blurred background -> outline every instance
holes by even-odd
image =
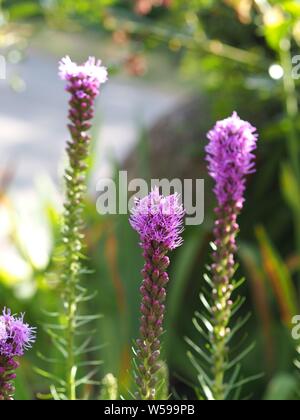
[[[300,154],[298,107],[299,94],[297,78],[293,78],[292,57],[300,53],[300,1],[283,0],[0,0],[0,52],[7,60],[7,79],[0,82],[0,307],[9,306],[14,312],[25,311],[29,322],[39,327],[38,342],[25,359],[17,382],[17,399],[30,399],[48,389],[45,381],[33,372],[32,367],[47,364],[37,354],[51,354],[50,342],[42,327],[47,318],[43,311],[59,309],[59,295],[51,279],[55,272],[55,249],[60,240],[60,213],[62,205],[62,173],[65,162],[67,96],[57,75],[57,61],[66,54],[81,62],[89,55],[99,56],[110,70],[110,81],[104,86],[97,110],[93,132],[94,142],[89,179],[90,191],[86,205],[88,263],[93,273],[84,280],[85,287],[99,292],[87,309],[89,313],[103,313],[103,317],[96,326],[95,345],[105,345],[98,355],[103,361],[99,377],[109,372],[117,376],[124,396],[130,386],[131,342],[138,334],[138,313],[141,258],[136,236],[129,226],[127,216],[99,216],[96,211],[96,181],[102,176],[113,176],[121,169],[128,170],[130,177],[157,178],[205,178],[205,222],[202,226],[186,228],[184,246],[174,254],[172,261],[164,355],[170,370],[171,392],[179,398],[194,396],[195,374],[186,355],[188,349],[183,337],[191,337],[202,346],[192,324],[193,312],[202,308],[198,298],[209,257],[214,200],[204,161],[206,133],[217,119],[225,118],[234,110],[257,127],[260,135],[256,174],[250,178],[245,209],[240,220],[239,274],[248,278],[242,291],[248,298],[243,312],[253,314],[238,338],[256,342],[255,350],[244,360],[242,369],[244,377],[264,373],[262,378],[249,386],[244,393],[255,399],[295,399],[299,385],[294,364],[297,344],[291,337],[291,319],[300,312]]]

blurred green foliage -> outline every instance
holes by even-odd
[[[240,271],[249,279],[243,290],[247,298],[246,311],[251,310],[254,314],[246,329],[248,338],[256,340],[256,348],[246,359],[242,368],[246,377],[264,371],[265,377],[251,385],[248,390],[252,397],[263,399],[293,399],[299,386],[293,365],[296,347],[290,333],[290,321],[292,316],[299,312],[300,234],[300,158],[299,151],[300,125],[298,115],[298,81],[292,78],[292,58],[300,49],[300,5],[298,1],[282,0],[265,1],[239,0],[173,0],[169,8],[154,8],[148,16],[135,15],[133,1],[101,0],[43,0],[39,1],[1,0],[2,14],[0,30],[0,42],[5,46],[2,34],[15,30],[25,22],[35,25],[45,21],[49,27],[69,31],[99,30],[99,38],[104,32],[126,43],[131,54],[143,54],[148,58],[154,50],[168,56],[180,81],[188,85],[192,93],[205,93],[209,98],[210,114],[206,124],[208,130],[210,122],[229,114],[234,109],[258,127],[260,134],[257,172],[249,187],[246,209],[241,218]],[[98,334],[94,336],[95,345],[106,343],[99,356],[104,361],[101,374],[113,373],[119,380],[121,393],[125,395],[130,386],[131,340],[137,336],[140,274],[142,263],[136,237],[130,228],[126,217],[99,217],[92,199],[87,197],[87,244],[90,258],[89,263],[94,272],[84,283],[88,288],[100,291],[89,307],[89,312],[102,313],[105,317],[97,323]],[[55,272],[51,254],[59,240],[59,212],[56,195],[51,199],[40,196],[38,217],[33,220],[34,230],[46,225],[45,258],[41,263],[33,250],[40,251],[43,245],[30,235],[23,235],[25,222],[9,200],[5,190],[1,193],[1,212],[5,215],[9,228],[7,234],[13,257],[10,264],[7,258],[0,265],[0,306],[11,306],[15,312],[26,311],[29,321],[40,325],[46,318],[40,309],[57,310],[57,293],[46,273]],[[176,253],[172,267],[165,341],[165,355],[170,371],[171,391],[180,396],[193,396],[191,389],[195,381],[193,370],[186,357],[187,348],[183,336],[195,337],[191,319],[195,309],[199,310],[198,297],[208,257],[211,223],[208,213],[206,223],[200,227],[187,229],[184,247]],[[24,363],[17,384],[17,397],[23,399],[30,398],[38,392],[48,392],[42,379],[32,373],[31,365],[43,365],[32,351]],[[35,350],[45,353],[49,346],[48,339],[40,326],[38,342]],[[274,64],[278,64],[283,72],[283,78],[278,77],[271,71]]]

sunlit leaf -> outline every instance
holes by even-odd
[[[278,253],[273,246],[264,228],[260,226],[256,230],[256,235],[259,242],[261,254],[265,271],[271,284],[278,302],[281,312],[282,321],[288,326],[290,326],[293,316],[298,313],[298,303],[296,290],[288,270],[285,264]]]
[[[282,191],[287,202],[290,206],[293,211],[300,213],[300,188],[290,166],[286,164],[282,165],[281,178],[281,183]]]
[[[282,373],[274,377],[270,383],[267,389],[266,394],[264,398],[266,400],[288,400],[295,399],[297,391],[299,387],[299,384],[295,376],[286,373]]]

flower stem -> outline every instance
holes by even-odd
[[[140,244],[144,252],[145,265],[142,274],[144,279],[140,291],[142,296],[140,328],[141,339],[137,340],[136,381],[138,387],[137,398],[144,400],[153,400],[157,398],[158,371],[162,365],[158,362],[161,352],[160,336],[163,332],[166,292],[165,287],[169,280],[166,270],[171,265],[167,253],[181,246],[183,242],[182,235],[185,212],[178,194],[166,196],[161,195],[158,187],[155,187],[150,194],[142,199],[137,199],[131,213],[130,224],[138,232],[141,240]]]
[[[14,372],[19,366],[18,362],[17,362],[12,358],[1,356],[0,359],[0,400],[13,400],[14,398],[15,389],[12,383],[12,381],[16,378],[16,374]]]
[[[296,88],[295,82],[292,76],[292,60],[290,48],[291,48],[291,44],[289,39],[284,39],[281,41],[280,56],[281,64],[284,70],[283,87],[284,85],[285,100],[286,110],[289,121],[289,125],[288,148],[290,156],[291,163],[298,180],[300,180],[299,151],[297,133],[296,124],[296,120],[298,116],[298,104]]]
[[[154,242],[152,246],[145,250],[144,255],[146,262],[142,272],[144,279],[140,290],[142,296],[140,330],[141,338],[136,342],[137,346],[137,355],[138,361],[136,382],[139,390],[137,397],[143,400],[155,400],[157,395],[157,373],[160,368],[159,360],[161,351],[161,346],[160,337],[163,332],[163,324],[165,307],[164,304],[166,297],[166,292],[165,287],[169,280],[166,270],[171,262],[166,255],[167,251]]]
[[[293,172],[298,185],[300,185],[300,173],[299,150],[299,145],[297,129],[297,121],[299,108],[295,81],[292,76],[292,66],[291,45],[291,41],[288,39],[282,39],[280,46],[280,58],[281,64],[284,70],[284,75],[283,82],[285,101],[286,110],[288,121],[288,142],[287,142],[289,157]],[[293,214],[295,233],[296,248],[299,255],[300,255],[300,217],[297,211],[293,210]],[[299,275],[299,288],[300,286],[300,273]]]
[[[71,138],[67,145],[67,152],[69,160],[69,165],[65,172],[66,196],[64,207],[63,241],[65,246],[64,263],[64,269],[62,277],[63,299],[66,321],[66,376],[66,393],[69,400],[76,400],[76,376],[77,370],[76,361],[76,337],[78,321],[78,306],[82,292],[79,284],[83,269],[82,264],[84,241],[83,228],[84,224],[83,211],[84,197],[86,190],[87,172],[88,168],[87,161],[91,139],[89,133],[94,115],[95,101],[100,92],[100,86],[107,81],[107,70],[101,66],[101,61],[91,57],[82,65],[77,65],[67,56],[62,59],[59,64],[59,74],[62,80],[66,81],[66,91],[70,93],[71,97],[69,101],[69,118],[70,122],[68,126]]]
[[[215,251],[212,256],[214,261],[212,268],[214,286],[213,291],[213,305],[212,309],[214,317],[213,322],[213,330],[211,335],[211,339],[213,362],[213,372],[214,378],[213,393],[216,400],[225,400],[225,375],[228,358],[228,349],[227,345],[230,332],[229,323],[230,323],[232,302],[231,297],[233,289],[232,281],[235,270],[234,255],[236,251],[235,239],[238,231],[238,226],[236,222],[238,213],[238,209],[234,205],[229,205],[222,208],[216,209],[217,217],[214,232],[216,237],[215,244]]]
[[[66,191],[67,199],[65,205],[63,235],[63,239],[65,246],[65,268],[63,278],[65,289],[63,298],[66,312],[67,322],[67,365],[66,363],[67,375],[66,381],[67,387],[67,397],[71,400],[76,400],[76,371],[75,342],[76,320],[78,307],[77,300],[77,288],[82,270],[82,266],[81,262],[84,236],[82,233],[83,221],[83,203],[86,186],[87,166],[85,161],[88,155],[89,149],[90,138],[88,134],[80,130],[80,123],[77,132],[71,129],[72,141],[68,143],[67,151],[69,158],[69,166],[65,173]]]
[[[66,81],[66,91],[70,93],[71,97],[69,101],[69,129],[72,140],[68,142],[67,151],[69,159],[69,165],[65,173],[66,195],[63,230],[63,240],[65,247],[63,274],[62,278],[63,300],[66,319],[65,327],[66,355],[66,395],[69,400],[76,400],[76,376],[77,370],[76,361],[76,337],[78,321],[78,305],[81,300],[82,290],[79,284],[81,276],[84,272],[82,264],[84,241],[83,229],[84,223],[83,213],[84,195],[86,191],[87,172],[88,168],[87,161],[91,139],[88,133],[92,125],[91,121],[94,116],[95,100],[100,92],[100,86],[107,81],[107,70],[101,66],[101,61],[91,57],[82,65],[75,64],[68,56],[62,59],[59,64],[59,74],[62,80]]]

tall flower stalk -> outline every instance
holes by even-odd
[[[142,271],[143,281],[140,289],[142,300],[140,309],[141,313],[140,324],[140,338],[136,342],[136,381],[138,388],[137,398],[144,400],[155,400],[157,396],[158,379],[157,374],[160,368],[161,346],[160,338],[163,332],[163,325],[165,309],[166,291],[166,286],[169,281],[167,270],[170,264],[167,254],[181,245],[183,241],[181,235],[183,231],[183,220],[185,212],[177,194],[165,197],[160,194],[156,187],[148,196],[142,199],[137,199],[130,221],[132,226],[140,236],[145,264]]]
[[[235,112],[230,118],[218,122],[212,131],[208,133],[209,144],[206,148],[209,173],[216,183],[214,190],[219,205],[215,210],[216,218],[214,230],[215,239],[214,243],[213,262],[211,268],[213,287],[212,297],[213,329],[211,333],[211,347],[213,362],[213,370],[214,380],[212,389],[215,400],[223,400],[225,396],[225,388],[224,383],[228,360],[228,341],[231,331],[229,326],[232,312],[232,293],[234,289],[235,261],[235,255],[237,250],[236,239],[239,229],[237,218],[243,208],[246,176],[254,171],[254,156],[253,152],[256,147],[257,136],[255,133],[256,129],[247,122],[242,121]]]
[[[77,320],[79,286],[80,278],[83,272],[82,260],[84,244],[84,238],[82,230],[84,224],[83,217],[83,203],[86,190],[87,160],[91,139],[89,131],[94,113],[95,99],[99,94],[101,85],[107,81],[107,70],[101,66],[101,62],[91,58],[83,65],[77,65],[67,57],[61,60],[59,67],[59,74],[62,80],[66,81],[66,90],[71,96],[69,103],[69,118],[70,122],[68,126],[71,138],[67,145],[67,152],[69,163],[65,172],[66,198],[64,206],[63,238],[65,253],[62,279],[63,295],[63,300],[66,316],[66,395],[69,400],[76,400],[76,346],[75,339]]]
[[[238,363],[251,347],[240,353],[235,359],[231,359],[229,342],[233,336],[243,324],[243,320],[231,329],[232,318],[244,301],[238,298],[234,303],[233,293],[241,283],[234,279],[237,267],[235,257],[237,250],[236,239],[239,231],[238,218],[245,202],[246,176],[254,172],[255,166],[253,152],[256,148],[257,138],[256,129],[247,122],[240,119],[236,112],[230,117],[216,123],[215,127],[208,133],[209,143],[206,148],[209,175],[215,180],[214,191],[218,204],[215,210],[214,241],[212,245],[213,251],[212,257],[213,261],[210,271],[212,276],[204,276],[212,290],[210,300],[201,294],[201,299],[207,310],[207,316],[196,314],[194,321],[196,328],[208,341],[208,353],[189,340],[192,347],[201,357],[205,365],[209,367],[209,372],[195,360],[191,353],[189,357],[200,374],[199,379],[203,390],[207,399],[220,400],[228,399],[230,393],[237,385],[236,381],[239,369]],[[231,368],[235,369],[230,378],[226,375]],[[208,334],[203,329],[201,323],[207,328]]]
[[[26,323],[24,321],[24,315],[19,316],[19,317],[11,315],[11,311],[4,309],[2,314],[0,317],[0,400],[13,400],[14,398],[15,389],[12,382],[17,377],[15,372],[19,365],[18,358],[22,357],[27,349],[30,349],[35,340],[35,328],[31,327]]]

